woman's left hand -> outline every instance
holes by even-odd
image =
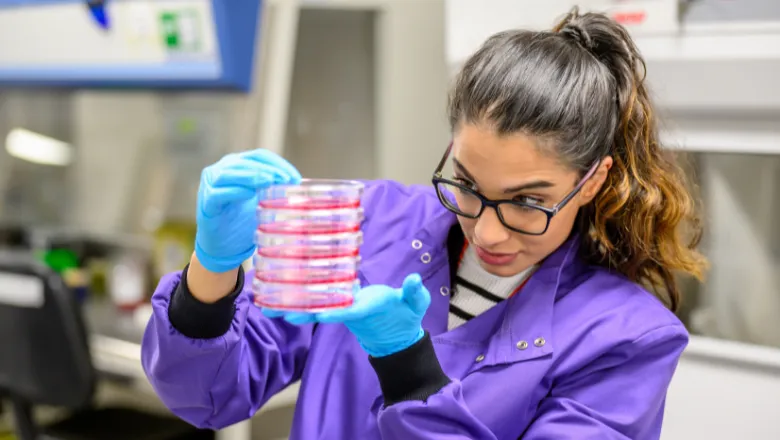
[[[353,305],[347,308],[323,312],[315,315],[315,321],[322,323],[343,323],[353,333],[364,350],[372,357],[384,357],[406,349],[419,341],[424,335],[422,320],[431,302],[430,294],[418,274],[412,274],[407,276],[400,288],[394,288],[383,285],[372,285],[359,290],[355,295]]]

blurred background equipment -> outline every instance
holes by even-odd
[[[149,297],[161,275],[182,269],[193,251],[195,198],[201,169],[228,152],[264,147],[280,153],[296,164],[304,175],[317,178],[393,178],[409,183],[425,183],[449,136],[444,108],[448,84],[444,50],[444,0],[230,0],[105,0],[0,0],[0,51],[0,218],[0,248],[27,252],[59,275],[83,310],[92,359],[101,376],[95,401],[100,405],[119,402],[167,415],[141,371],[139,346],[150,312]],[[270,401],[252,423],[243,423],[217,432],[218,439],[287,439],[297,390],[297,384]]]
[[[164,417],[128,408],[92,408],[92,400],[97,377],[89,351],[87,335],[78,303],[59,275],[27,252],[0,252],[0,393],[10,401],[10,414],[14,422],[14,430],[17,440],[38,440],[44,437],[62,440],[94,440],[113,439],[206,440],[214,437],[213,431],[200,431],[174,417]],[[35,419],[33,409],[41,404],[65,409],[69,412],[44,426]]]

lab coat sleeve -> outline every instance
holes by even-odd
[[[558,380],[547,397],[542,401],[530,426],[521,438],[525,440],[592,440],[659,440],[667,390],[681,354],[687,344],[688,334],[682,325],[674,324],[650,331],[632,342],[615,348],[604,354],[577,373]]]
[[[369,358],[378,376],[384,399],[384,404],[378,415],[378,425],[383,440],[426,440],[437,439],[458,440],[497,440],[493,433],[472,415],[466,405],[462,396],[460,383],[447,377],[443,372],[435,353],[429,334],[426,333],[422,340],[404,351],[383,358]]]
[[[310,345],[313,329],[312,325],[294,326],[283,321],[266,319],[251,302],[250,283],[244,281],[243,269],[239,273],[239,279],[234,293],[215,304],[203,304],[190,295],[186,288],[186,269],[181,273],[167,275],[160,282],[152,298],[153,315],[147,326],[142,345],[142,365],[153,387],[166,406],[179,417],[200,428],[218,429],[249,418],[272,396],[300,378]]]

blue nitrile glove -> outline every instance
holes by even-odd
[[[229,154],[202,171],[197,200],[195,253],[200,263],[208,270],[214,272],[224,272],[237,268],[254,253],[254,235],[257,225],[258,190],[274,184],[299,183],[301,174],[287,161],[273,152],[263,149],[257,149],[251,151]]]
[[[319,313],[316,317],[317,322],[326,323],[343,323],[353,333],[364,350],[372,357],[384,357],[406,349],[420,340],[424,335],[421,323],[431,301],[430,294],[417,273],[406,276],[401,288],[394,288],[383,285],[372,285],[362,289],[356,293],[353,305],[347,308]]]

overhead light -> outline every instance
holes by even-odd
[[[72,162],[73,156],[73,147],[69,144],[59,140],[37,133],[21,128],[13,128],[7,136],[5,144],[6,150],[10,155],[16,158],[43,165],[60,166],[67,166]]]

